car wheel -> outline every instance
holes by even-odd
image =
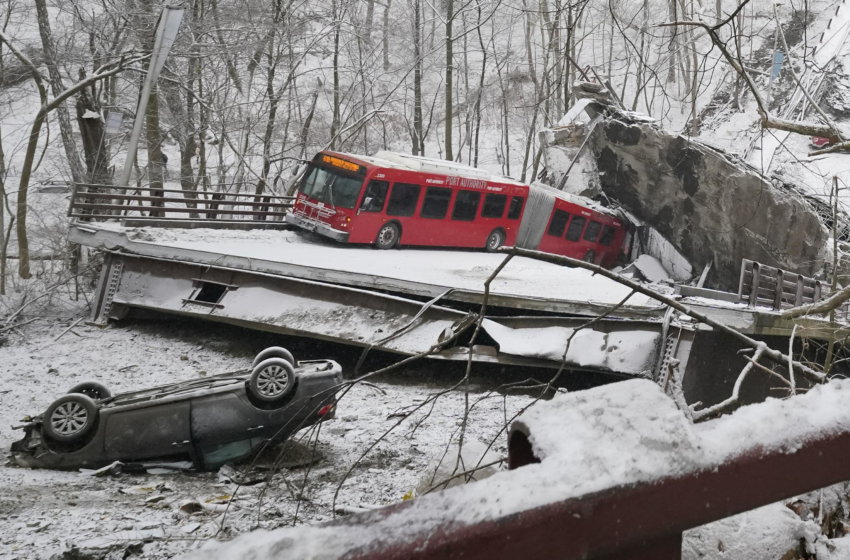
[[[296,375],[294,369],[289,362],[281,358],[274,357],[266,360],[254,367],[248,386],[252,396],[262,402],[269,403],[277,402],[288,396],[295,389]]]
[[[501,229],[497,229],[491,232],[486,241],[485,248],[488,252],[495,252],[498,248],[502,247],[505,241],[505,235]]]
[[[585,262],[592,263],[595,261],[595,252],[591,250],[586,253],[582,260]]]
[[[103,384],[96,381],[87,381],[76,385],[67,392],[70,394],[83,394],[94,400],[102,400],[110,398],[112,395],[110,390]]]
[[[43,430],[50,438],[60,442],[72,442],[80,440],[92,430],[96,422],[98,411],[97,405],[89,396],[79,393],[73,393],[59,398],[49,406],[43,417]]]
[[[259,353],[254,359],[251,367],[254,368],[260,363],[270,358],[274,357],[281,358],[289,362],[294,367],[297,365],[292,353],[286,349],[281,347],[269,347]]]
[[[380,249],[391,249],[398,244],[400,237],[400,233],[398,225],[394,223],[389,223],[382,226],[377,235],[375,243],[375,246]]]

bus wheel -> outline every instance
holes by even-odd
[[[504,244],[505,239],[505,235],[501,229],[497,229],[491,232],[486,241],[485,248],[488,252],[494,252]]]
[[[592,249],[585,254],[585,255],[582,260],[585,262],[592,263],[595,261],[595,253]]]
[[[380,249],[391,249],[396,246],[400,238],[400,234],[398,225],[394,223],[386,223],[379,231],[375,243],[376,247]]]

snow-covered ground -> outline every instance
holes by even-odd
[[[358,385],[342,399],[336,418],[322,425],[317,449],[324,458],[311,468],[283,469],[268,481],[238,489],[213,473],[157,475],[130,475],[96,478],[78,473],[23,469],[9,464],[0,467],[0,558],[45,559],[75,546],[95,550],[123,550],[145,539],[144,558],[167,558],[197,546],[217,532],[223,517],[214,511],[182,516],[177,509],[187,501],[228,501],[221,496],[236,496],[224,521],[225,531],[218,536],[229,537],[256,527],[268,528],[321,521],[333,516],[332,502],[339,482],[367,446],[401,419],[392,413],[424,402],[430,395],[445,388],[445,380],[433,385],[423,380],[413,383],[402,373],[403,383],[377,382],[374,386]],[[26,415],[39,413],[74,384],[87,379],[100,380],[116,392],[244,368],[262,347],[281,342],[293,348],[298,358],[334,358],[335,348],[346,367],[357,358],[337,346],[295,342],[227,326],[161,319],[150,321],[130,321],[104,328],[79,325],[60,337],[71,320],[38,327],[22,327],[0,351],[0,447],[5,449],[23,434],[10,428]],[[336,508],[366,508],[397,502],[414,489],[434,458],[441,456],[458,430],[464,409],[464,393],[455,391],[440,398],[428,415],[419,412],[398,426],[355,468],[339,493]],[[498,434],[505,421],[532,398],[515,394],[506,399],[475,384],[471,403],[488,396],[472,410],[466,438],[489,444],[496,437],[493,450],[502,456],[505,451],[504,434]],[[307,480],[301,501],[293,496]],[[421,376],[427,378],[428,365]]]
[[[850,431],[850,381],[836,379],[789,400],[774,399],[742,408],[718,420],[693,425],[657,385],[649,380],[632,380],[563,395],[533,406],[519,417],[537,462],[495,475],[481,482],[416,499],[410,507],[399,508],[384,516],[364,516],[346,525],[285,529],[240,538],[223,546],[213,544],[189,559],[223,560],[236,557],[250,557],[258,560],[332,558],[362,555],[372,550],[392,550],[398,555],[421,545],[426,555],[440,549],[429,538],[440,534],[442,543],[464,538],[463,526],[511,525],[522,513],[546,511],[553,515],[566,515],[565,510],[546,509],[559,503],[570,509],[570,499],[596,496],[601,514],[590,504],[564,526],[580,532],[588,518],[600,523],[608,519],[605,492],[634,485],[645,488],[658,482],[663,493],[664,482],[705,475],[704,500],[692,497],[671,503],[668,513],[687,513],[691,506],[717,516],[737,503],[710,473],[721,471],[721,476],[747,476],[753,460],[763,456],[766,464],[785,454],[799,452],[815,458],[813,445],[829,435],[845,438]],[[790,559],[817,552],[818,560],[841,558],[848,548],[844,528],[836,531],[833,522],[843,519],[848,490],[842,483],[823,490],[789,500],[790,516],[782,503],[699,528],[686,535],[686,557]],[[629,506],[623,510],[622,527],[611,522],[612,541],[628,539],[639,515]],[[598,532],[591,530],[586,542],[599,544]],[[780,491],[768,480],[758,483],[760,488]],[[568,557],[577,556],[578,548],[562,552]],[[822,458],[835,468],[836,456]],[[659,525],[647,519],[645,530]],[[804,478],[791,486],[804,487]]]

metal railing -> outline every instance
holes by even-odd
[[[85,221],[95,221],[124,219],[202,221],[281,222],[294,201],[294,197],[264,194],[258,195],[251,192],[228,192],[213,190],[187,190],[168,188],[141,188],[137,186],[119,187],[109,185],[75,184],[73,190],[67,216]]]
[[[740,301],[747,301],[750,308],[758,305],[769,306],[778,311],[784,308],[795,307],[816,302],[820,300],[824,294],[823,284],[818,280],[772,267],[747,259],[743,259],[738,293]]]

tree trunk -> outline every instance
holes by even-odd
[[[267,78],[267,95],[270,103],[265,131],[263,141],[263,160],[261,178],[257,185],[255,193],[258,196],[263,194],[266,185],[268,181],[268,177],[271,166],[271,161],[270,154],[272,137],[276,123],[276,117],[279,100],[279,95],[275,95],[274,87],[275,67],[269,55],[269,66]]]
[[[387,0],[386,3],[383,14],[382,41],[383,53],[382,51],[383,59],[383,67],[384,71],[388,71],[390,66],[389,57],[389,40],[388,36],[389,32],[389,13],[391,2],[391,0]]]
[[[150,202],[152,207],[164,207],[163,180],[163,167],[161,147],[161,136],[159,122],[159,95],[158,88],[154,87],[151,92],[146,112],[146,134],[148,161],[147,170],[151,197],[159,197],[163,200]],[[163,212],[151,211],[150,216],[162,217]]]
[[[242,84],[234,63],[232,57],[228,54],[229,50],[225,43],[225,40],[222,31],[222,26],[219,19],[217,0],[211,0],[211,11],[216,31],[216,36],[224,54],[225,61],[228,74],[238,91],[242,94]]]
[[[446,23],[445,27],[446,31],[445,47],[446,53],[446,73],[445,96],[445,148],[446,152],[445,157],[446,160],[453,160],[452,132],[453,120],[453,48],[452,25],[454,16],[453,11],[453,0],[446,0]]]
[[[63,84],[62,78],[57,66],[57,60],[45,0],[35,0],[38,24],[45,60],[48,70],[50,87],[54,97],[60,95],[65,88]],[[78,153],[67,106],[63,103],[56,108],[63,145],[73,181],[79,183],[84,181],[84,174]]]
[[[20,278],[27,279],[31,277],[30,268],[30,260],[28,238],[26,229],[27,217],[27,201],[28,187],[34,163],[41,127],[46,119],[47,113],[43,107],[36,114],[30,133],[21,173],[20,184],[17,195],[16,222],[16,230],[18,241],[18,252],[19,256],[18,271]]]
[[[180,152],[180,183],[185,199],[197,200],[197,190],[192,162],[192,158],[196,150],[196,145],[194,131],[194,106],[192,94],[187,95],[185,105],[180,90],[168,81],[163,81],[162,90],[164,100],[175,122],[171,130],[178,141]],[[187,88],[190,92],[194,87],[194,72],[192,68],[194,61],[190,61],[187,79]],[[194,202],[186,202],[187,208],[196,209],[198,205]],[[190,212],[190,218],[195,219],[200,217],[198,213]]]
[[[321,81],[319,80],[312,96],[310,107],[307,116],[304,120],[300,134],[301,148],[301,159],[305,158],[307,154],[309,131],[316,107],[320,89],[322,85]]]
[[[667,65],[667,72],[666,83],[676,83],[676,62],[679,50],[677,45],[678,41],[678,28],[674,25],[671,30],[670,40],[668,44],[667,53],[668,58]],[[677,9],[676,0],[668,0],[668,21],[677,21]]]
[[[337,12],[338,5],[336,0],[332,0],[332,12],[334,20],[334,40],[333,63],[333,114],[330,135],[330,149],[335,150],[335,139],[340,126],[340,94],[339,71],[340,27],[340,16]]]
[[[2,131],[0,131],[0,295],[5,295],[6,261],[6,248],[5,209],[6,200],[5,181],[6,172],[5,163],[5,156],[2,143]]]
[[[374,14],[375,0],[367,0],[367,8],[364,29],[364,33],[363,38],[367,46],[371,46],[371,35],[372,27],[374,19]]]
[[[414,123],[413,145],[412,154],[424,156],[423,121],[422,108],[422,85],[421,81],[422,73],[421,46],[422,35],[421,32],[421,0],[414,0],[413,44],[414,50]]]
[[[93,87],[82,90],[77,97],[75,106],[77,122],[82,138],[84,158],[86,165],[85,181],[99,185],[112,185],[113,179],[109,170],[110,152],[105,140],[104,121],[100,118],[83,118],[87,111],[100,114],[101,108],[96,96],[96,92]],[[81,70],[80,80],[85,78]]]
[[[525,182],[531,148],[534,138],[539,109],[538,105],[535,105],[530,129],[526,140],[520,182]]]
[[[479,152],[479,138],[481,122],[481,103],[484,91],[484,87],[487,58],[487,52],[481,31],[481,24],[482,11],[479,3],[477,7],[478,12],[477,27],[477,32],[479,40],[479,44],[482,52],[482,63],[478,91],[477,90],[474,112],[475,128],[473,166],[477,167]]]

